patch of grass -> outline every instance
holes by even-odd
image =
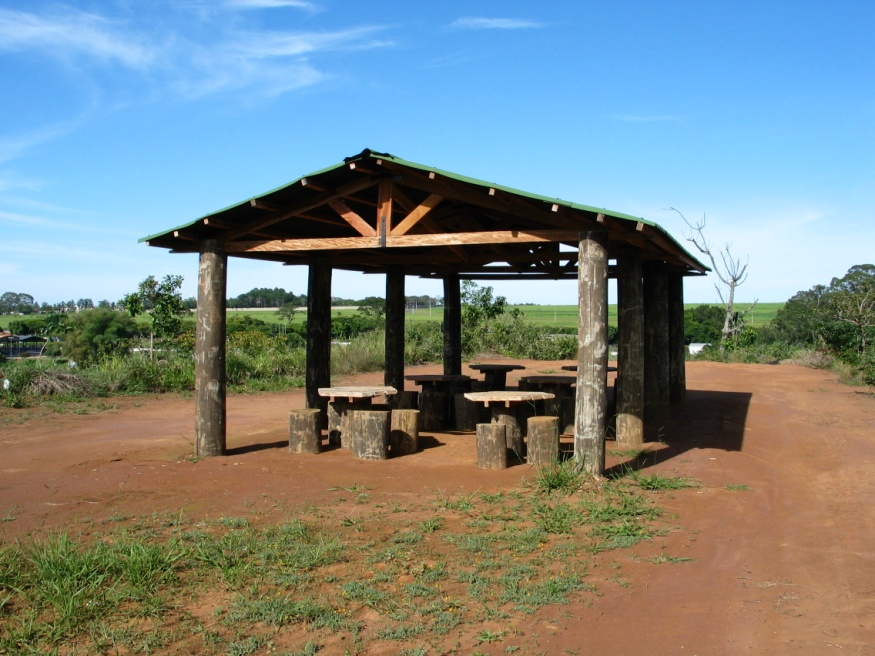
[[[433,533],[442,528],[445,524],[445,518],[437,516],[422,521],[419,525],[420,529],[423,533]]]
[[[436,502],[436,505],[440,508],[451,510],[466,512],[472,511],[474,508],[473,497],[472,493],[467,495],[462,495],[455,499],[450,499],[449,497],[445,497]]]
[[[675,490],[701,487],[701,483],[693,479],[682,477],[663,476],[659,474],[655,474],[647,476],[637,471],[631,471],[627,474],[631,480],[642,489],[655,491],[658,490]]]
[[[652,529],[634,519],[625,518],[618,522],[594,526],[590,534],[598,540],[593,548],[595,552],[630,547],[642,541],[651,539],[654,534]]]
[[[532,508],[532,512],[536,526],[546,533],[559,534],[566,534],[571,533],[575,526],[579,524],[580,518],[580,511],[563,502],[551,504],[535,501]]]
[[[389,511],[391,500],[359,508],[347,518],[331,507],[296,507],[286,522],[262,528],[248,516],[224,517],[197,523],[181,514],[149,516],[87,527],[102,532],[86,538],[56,537],[48,546],[39,540],[0,548],[0,653],[54,653],[62,643],[76,653],[162,653],[167,650],[243,654],[283,650],[270,641],[280,634],[312,638],[296,653],[313,654],[320,650],[320,639],[341,631],[351,654],[375,651],[377,640],[394,642],[393,654],[441,651],[464,635],[487,645],[515,632],[521,617],[545,606],[565,603],[587,591],[598,593],[586,579],[591,568],[626,555],[606,559],[600,551],[626,548],[657,536],[653,523],[662,515],[654,496],[628,477],[591,485],[578,484],[572,475],[570,483],[532,484],[491,494],[436,495],[431,502],[405,508],[403,516]],[[51,597],[42,591],[55,589],[75,599],[63,620],[64,596]],[[685,560],[663,554],[646,561],[655,565]],[[51,570],[68,570],[67,584],[59,585]],[[340,489],[358,496],[364,488],[355,485]],[[340,494],[335,501],[349,500],[350,495]],[[635,583],[626,576],[618,584]]]
[[[752,489],[748,485],[744,484],[728,484],[723,487],[729,491],[749,491]]]
[[[538,491],[549,495],[554,492],[570,495],[577,491],[583,484],[582,463],[574,459],[568,459],[563,461],[555,461],[538,469],[535,481],[535,486]]]

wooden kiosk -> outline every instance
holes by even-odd
[[[704,274],[709,270],[656,224],[636,217],[528,193],[407,161],[391,155],[366,149],[342,162],[186,224],[142,239],[149,245],[181,253],[199,253],[196,355],[196,454],[201,457],[223,455],[226,449],[225,320],[228,255],[309,267],[306,392],[308,408],[325,408],[318,389],[329,387],[331,278],[333,268],[385,275],[387,299],[385,385],[404,390],[404,280],[409,275],[440,279],[444,288],[444,375],[462,374],[460,280],[579,280],[578,364],[575,409],[575,453],[589,473],[600,476],[604,468],[604,443],[607,420],[607,278],[617,277],[620,332],[616,439],[625,446],[642,443],[646,425],[659,427],[666,418],[670,404],[683,402],[685,391],[683,328],[683,276]]]

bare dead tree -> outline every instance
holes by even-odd
[[[712,269],[721,283],[714,286],[725,309],[725,315],[721,338],[725,342],[744,328],[746,322],[745,318],[750,313],[757,303],[757,299],[741,312],[735,311],[735,290],[746,281],[748,262],[742,264],[741,260],[733,257],[731,253],[731,243],[727,243],[724,250],[719,252],[719,263],[710,244],[704,236],[704,229],[706,225],[705,217],[695,224],[691,223],[677,208],[671,207],[683,220],[691,232],[684,237],[696,247],[699,252],[707,256],[711,264]]]

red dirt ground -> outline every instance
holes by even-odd
[[[569,654],[875,654],[875,398],[870,391],[843,386],[830,373],[786,365],[732,365],[698,362],[687,364],[688,400],[665,427],[658,462],[645,472],[692,477],[704,485],[695,492],[666,496],[659,501],[684,529],[666,538],[671,554],[694,559],[681,565],[657,566],[630,558],[623,565],[623,577],[632,584],[603,587],[602,595],[583,602],[545,608],[520,620],[522,653]],[[192,462],[193,400],[169,396],[112,399],[115,409],[89,415],[63,415],[31,410],[0,410],[0,520],[0,540],[5,543],[20,536],[73,525],[82,520],[183,510],[188,517],[258,516],[270,522],[269,497],[309,504],[324,499],[328,487],[367,486],[372,497],[404,499],[405,504],[440,491],[450,494],[511,488],[533,472],[525,465],[498,472],[477,470],[470,436],[437,434],[437,445],[412,456],[377,463],[354,460],[348,452],[333,450],[312,457],[287,452],[287,409],[303,406],[303,393],[299,391],[228,398],[229,456]],[[559,363],[527,362],[527,371],[557,371]],[[382,374],[359,376],[355,382],[376,382]],[[733,491],[726,487],[744,485],[749,491]],[[408,371],[435,373],[436,367]]]

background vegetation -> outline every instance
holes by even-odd
[[[150,276],[130,295],[113,308],[108,304],[72,313],[45,311],[25,294],[3,293],[5,307],[29,308],[28,312],[0,316],[0,327],[22,335],[40,335],[47,339],[42,358],[11,360],[1,366],[6,380],[0,402],[10,406],[29,405],[50,395],[59,400],[150,392],[190,392],[194,384],[194,319],[178,291],[181,278],[169,276],[160,282]],[[685,307],[686,341],[711,344],[696,357],[735,362],[777,362],[790,360],[811,366],[834,368],[846,382],[875,385],[875,265],[855,265],[844,276],[795,294],[786,304],[758,304],[745,320],[745,329],[721,341],[724,307],[692,304]],[[300,386],[304,381],[305,362],[306,298],[279,290],[257,289],[236,299],[241,303],[271,304],[270,309],[228,309],[228,381],[231,391],[256,391]],[[572,306],[510,306],[490,288],[467,281],[463,288],[462,346],[465,359],[495,356],[554,360],[575,359],[577,310]],[[384,300],[375,296],[357,301],[338,299],[349,305],[332,313],[332,336],[344,357],[332,357],[332,376],[381,369],[384,361]],[[441,361],[442,345],[440,298],[410,297],[408,301],[405,360],[409,365]],[[610,307],[610,340],[616,338],[616,306]]]

